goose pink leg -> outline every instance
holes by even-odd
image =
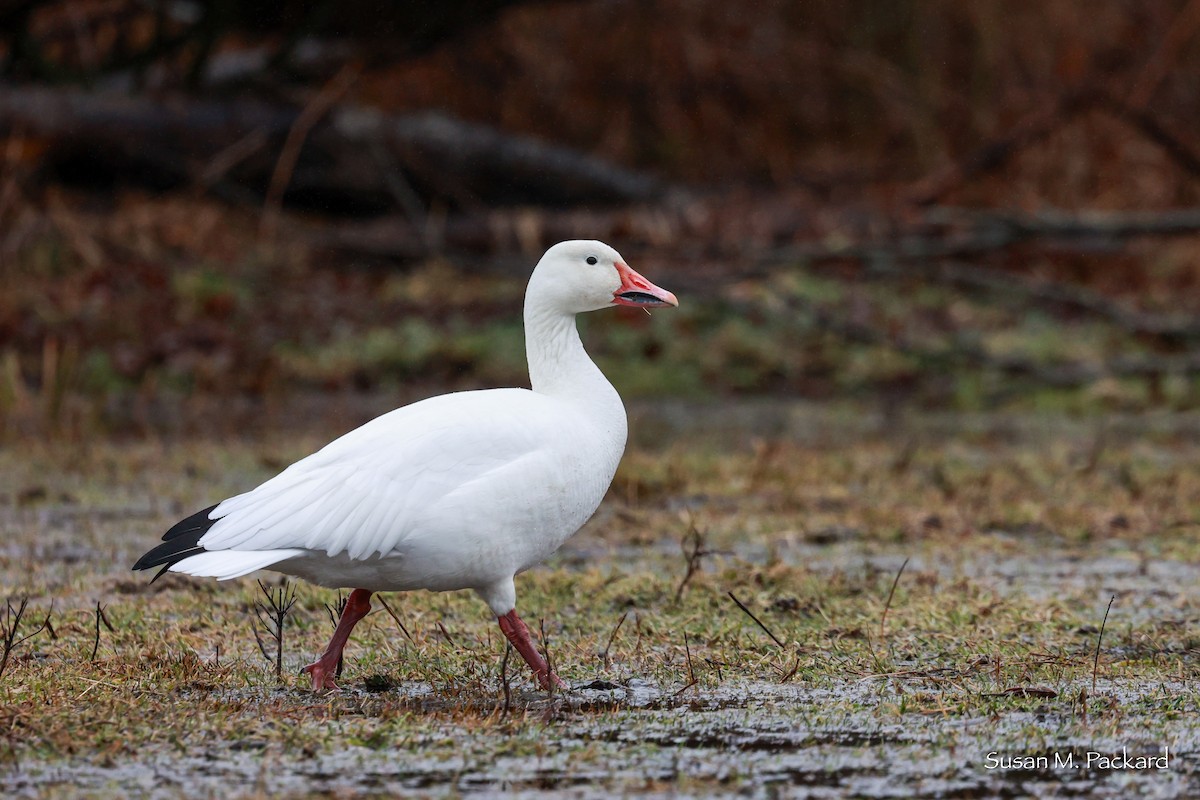
[[[346,644],[355,625],[371,611],[370,597],[372,592],[362,589],[355,589],[349,597],[334,633],[324,652],[315,662],[306,666],[302,670],[311,674],[313,691],[338,688],[335,679],[337,665]]]
[[[548,663],[536,649],[526,625],[519,617],[514,609],[506,614],[498,617],[499,626],[509,641],[532,669],[543,689],[550,689],[552,684],[567,690],[567,685],[551,670]]]

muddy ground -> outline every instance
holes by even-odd
[[[267,434],[250,443],[55,445],[1,450],[4,589],[57,619],[55,639],[41,633],[18,649],[2,680],[5,738],[0,788],[7,797],[497,796],[540,797],[1188,797],[1200,795],[1199,563],[1195,559],[1200,419],[1176,415],[1142,418],[923,417],[894,422],[863,414],[772,405],[736,410],[647,407],[634,414],[639,435],[611,496],[595,520],[545,567],[518,580],[523,603],[560,622],[547,630],[570,692],[547,695],[515,671],[501,673],[501,650],[477,601],[466,595],[413,595],[391,601],[410,631],[407,642],[382,612],[350,654],[341,692],[314,696],[294,674],[327,632],[319,595],[306,595],[278,682],[249,638],[253,580],[222,586],[172,578],[150,590],[125,567],[179,511],[263,476],[307,444]],[[684,588],[688,524],[702,529],[706,556]],[[736,592],[765,624],[763,630],[728,601]],[[114,630],[92,631],[97,600]]]

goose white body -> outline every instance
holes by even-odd
[[[610,484],[626,443],[625,412],[612,388],[606,413],[592,414],[568,401],[519,388],[456,393],[432,398],[392,411],[339,438],[253,490],[221,502],[209,516],[218,520],[198,542],[209,552],[180,561],[172,570],[194,575],[232,579],[266,567],[322,585],[378,591],[476,589],[492,604],[492,594],[503,595],[513,576],[548,557],[593,514]]]
[[[616,391],[585,352],[575,326],[576,314],[615,305],[646,307],[678,304],[674,296],[634,272],[611,247],[596,241],[573,241],[551,247],[533,271],[525,297],[524,320],[531,389],[495,389],[442,395],[394,410],[341,437],[262,484],[178,523],[134,565],[226,580],[268,568],[326,586],[354,589],[329,647],[317,662],[308,666],[315,689],[334,688],[332,676],[353,626],[370,610],[370,593],[381,591],[474,589],[489,605],[505,633],[545,686],[558,680],[530,640],[528,630],[516,614],[513,576],[548,557],[594,513],[612,480],[626,444],[626,412]]]

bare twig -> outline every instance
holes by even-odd
[[[1031,281],[1015,275],[979,265],[953,262],[920,261],[901,266],[886,260],[876,260],[869,265],[869,272],[906,278],[918,273],[930,279],[965,288],[1019,297],[1022,302],[1037,302],[1082,312],[1101,318],[1133,333],[1173,339],[1200,338],[1200,324],[1194,316],[1182,315],[1175,317],[1144,313],[1129,309],[1098,293],[1079,287],[1047,281]]]
[[[797,655],[795,662],[791,670],[781,676],[780,681],[781,684],[788,683],[797,673],[801,665],[801,659],[799,655]]]
[[[286,581],[275,589],[271,589],[260,579],[258,584],[266,602],[259,601],[255,603],[255,615],[262,628],[275,642],[275,650],[274,665],[277,679],[282,679],[282,657],[284,646],[284,634],[286,619],[296,601],[295,587]],[[257,627],[254,628],[255,638],[269,663],[271,660]]]
[[[507,717],[510,712],[511,706],[511,690],[508,673],[508,665],[510,654],[512,650],[512,643],[506,640],[506,645],[504,654],[501,665],[501,682],[504,698],[504,705],[502,711],[502,718]]]
[[[1095,695],[1099,659],[1103,637],[1109,613],[1116,598],[1116,594],[1111,597],[1106,610],[1098,636],[1093,665],[1092,684],[1092,689],[1091,694]]]
[[[616,636],[628,615],[630,611],[626,611],[622,615],[609,637],[602,655],[602,662],[606,670],[610,667],[609,653]]]
[[[196,176],[196,181],[203,187],[209,187],[221,181],[229,171],[267,146],[269,138],[266,132],[261,129],[253,129],[244,136],[216,153]]]
[[[907,557],[900,567],[895,577],[888,594],[881,616],[879,635],[880,642],[884,642],[884,635],[886,622],[889,610],[899,581],[910,559]]]
[[[694,670],[690,650],[689,642],[687,633],[685,630],[683,635],[686,655],[688,672],[691,685],[695,685],[697,681]]]
[[[551,676],[556,674],[554,668],[551,653],[549,649],[549,644],[544,625],[544,618],[539,618],[539,626],[543,655],[547,664],[549,689],[549,693],[552,698],[557,687],[556,682]]]
[[[1052,689],[1041,687],[1018,686],[1007,688],[999,692],[981,694],[980,696],[988,698],[1003,697],[1024,697],[1053,698],[1058,697],[1058,692]]]
[[[457,647],[456,643],[442,622],[439,620],[436,624],[445,640],[449,643],[451,647]]]
[[[1075,362],[1043,362],[1019,356],[995,354],[977,342],[965,337],[959,337],[949,346],[928,347],[830,312],[803,298],[792,296],[785,300],[791,311],[808,316],[815,327],[841,337],[850,342],[887,347],[921,362],[927,368],[947,368],[963,364],[987,367],[1013,378],[1025,378],[1055,388],[1072,388],[1092,383],[1104,377],[1144,378],[1172,374],[1191,375],[1200,374],[1200,351],[1175,355],[1118,357],[1100,365]]]
[[[102,606],[97,600],[95,610],[95,618],[94,641],[93,648],[89,661],[95,661],[100,643],[100,637],[102,614]],[[111,626],[108,628],[111,630]]]
[[[779,639],[766,627],[764,623],[760,620],[734,595],[732,591],[729,591],[728,594],[738,607],[748,616],[780,647],[785,647],[784,643]]]
[[[705,533],[697,528],[694,517],[689,520],[689,529],[681,542],[681,548],[686,561],[686,571],[678,587],[673,601],[678,604],[687,585],[694,575],[701,569],[703,558],[714,553],[705,547]]]
[[[106,607],[102,606],[98,602],[98,614],[100,621],[110,633],[115,633],[115,629],[114,627],[108,618],[106,612]]]
[[[305,140],[312,129],[332,108],[350,88],[359,75],[360,67],[356,64],[348,64],[336,75],[313,97],[296,118],[288,132],[272,175],[264,204],[264,210],[260,226],[260,237],[273,240],[282,204],[283,195],[294,171]]]
[[[1106,96],[1099,102],[1099,108],[1131,126],[1149,140],[1160,147],[1166,155],[1174,161],[1176,165],[1193,177],[1200,176],[1200,156],[1193,144],[1185,140],[1184,134],[1170,125],[1157,110],[1131,106],[1119,99],[1111,96]]]
[[[1170,71],[1180,52],[1194,37],[1200,26],[1200,0],[1191,0],[1173,18],[1167,32],[1158,47],[1143,67],[1129,93],[1127,102],[1131,107],[1142,108],[1148,106],[1156,90]]]
[[[50,616],[49,612],[40,625],[29,634],[20,637],[19,629],[23,618],[27,610],[29,601],[28,597],[22,597],[15,607],[11,598],[6,601],[6,606],[0,621],[0,677],[4,674],[12,654],[19,646],[44,630],[48,624]]]
[[[341,616],[344,612],[349,598],[339,590],[337,599],[333,605],[325,604],[325,607],[330,618],[331,623],[336,631]],[[342,674],[344,665],[343,653],[339,652],[338,661],[335,670],[335,677],[340,678]]]
[[[413,638],[398,616],[382,596],[376,595],[376,598],[395,622],[404,635],[412,644],[416,644]]]
[[[1007,130],[976,147],[966,158],[938,169],[920,180],[910,189],[909,200],[918,205],[926,205],[936,202],[946,194],[961,186],[975,176],[998,169],[1023,150],[1045,139],[1066,124],[1089,105],[1086,97],[1079,95],[1067,95],[1054,102],[1039,105],[1037,109]]]
[[[271,663],[273,659],[260,633],[257,625],[252,628],[253,634],[260,651],[264,658],[268,663]]]
[[[325,603],[324,605],[332,625],[336,628],[341,616],[345,609],[348,599],[339,589],[336,601],[332,604]]]

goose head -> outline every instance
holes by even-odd
[[[596,310],[614,305],[642,307],[678,306],[678,301],[674,294],[652,283],[632,269],[615,249],[601,242],[592,240],[575,240],[559,243],[548,249],[535,268],[530,281],[526,300],[568,315]]]

